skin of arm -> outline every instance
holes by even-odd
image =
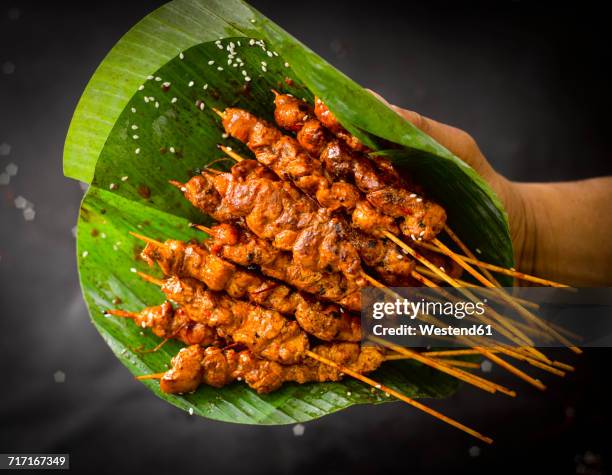
[[[510,181],[495,171],[481,152],[475,140],[465,131],[425,117],[415,112],[394,106],[375,94],[381,100],[403,117],[474,168],[491,186],[500,197],[508,213],[517,268],[524,272],[579,287],[598,286],[612,286],[612,214],[609,210],[612,204],[612,176],[569,182],[547,183],[522,183]]]

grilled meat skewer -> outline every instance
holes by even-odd
[[[166,295],[168,299],[180,305],[190,320],[214,328],[218,335],[226,341],[243,345],[260,357],[285,364],[291,364],[301,361],[309,347],[308,337],[295,321],[290,321],[278,312],[232,298],[223,293],[210,291],[203,283],[194,279],[186,278],[182,279],[173,276],[163,281],[161,289]]]
[[[323,303],[294,291],[289,287],[273,280],[264,278],[254,272],[245,271],[209,252],[201,246],[168,239],[163,245],[150,241],[140,255],[150,264],[157,262],[164,274],[197,279],[207,285],[210,289],[218,291],[224,290],[231,297],[237,299],[247,299],[253,303],[288,316],[294,316],[301,328],[321,340],[360,341],[361,337],[360,318],[344,311],[336,305]],[[351,296],[352,305],[360,308],[360,293],[357,292]],[[188,285],[190,280],[184,278],[183,285]]]
[[[215,329],[190,318],[182,308],[174,309],[171,302],[167,301],[158,306],[148,307],[137,313],[122,311],[124,310],[109,310],[105,313],[125,318],[129,318],[133,320],[136,325],[142,328],[151,328],[152,332],[157,336],[164,339],[176,339],[188,345],[200,345],[207,346],[219,344],[221,341]]]
[[[399,230],[393,218],[377,211],[365,198],[361,192],[355,185],[342,181],[333,181],[325,171],[323,163],[306,152],[295,138],[285,135],[273,125],[244,110],[236,108],[227,108],[223,114],[223,125],[228,134],[246,144],[255,155],[258,161],[268,167],[282,179],[293,182],[295,186],[314,199],[323,207],[332,212],[339,210],[346,210],[351,217],[354,226],[369,234],[380,238],[386,230],[398,235]]]
[[[231,173],[213,173],[206,170],[183,185],[178,185],[188,200],[202,211],[220,222],[242,222],[258,237],[271,241],[276,248],[293,252],[294,263],[306,268],[325,272],[340,271],[360,287],[365,285],[362,275],[361,259],[384,279],[389,274],[409,279],[415,263],[402,253],[394,244],[382,239],[376,239],[354,229],[341,217],[331,216],[327,210],[319,208],[291,184],[274,178],[256,161],[246,159],[232,167]]]
[[[413,239],[431,240],[443,229],[446,219],[446,213],[438,204],[417,195],[414,184],[407,183],[397,172],[389,161],[381,157],[370,157],[358,151],[360,147],[351,146],[356,140],[342,128],[327,107],[317,97],[314,113],[307,103],[288,94],[277,94],[275,98],[275,118],[280,127],[297,132],[297,139],[301,146],[313,156],[319,158],[326,171],[337,179],[353,182],[373,207],[388,216],[400,220],[400,229],[402,234]],[[395,235],[399,233],[392,229],[387,230]],[[344,140],[339,140],[333,136],[341,136]]]
[[[340,371],[309,358],[305,359],[303,363],[284,366],[273,361],[264,360],[257,357],[249,350],[238,351],[213,347],[205,348],[199,345],[192,345],[181,350],[172,360],[172,367],[160,378],[160,389],[167,393],[186,393],[195,391],[200,384],[206,384],[218,388],[225,386],[236,380],[242,380],[259,393],[266,393],[276,390],[285,382],[296,382],[300,383],[313,382],[338,381],[344,376]],[[318,354],[362,374],[376,370],[384,360],[384,355],[379,349],[372,347],[361,348],[356,343],[333,343],[316,346],[313,351]]]
[[[192,277],[202,281],[210,288],[217,291],[225,290],[234,298],[247,299],[285,314],[293,314],[303,299],[291,289],[277,281],[265,278],[252,270],[241,269],[233,263],[246,267],[261,264],[261,270],[270,277],[278,279],[321,298],[338,303],[352,310],[361,311],[359,288],[352,287],[338,274],[317,273],[303,269],[282,258],[267,263],[261,255],[269,249],[255,243],[242,246],[237,243],[232,247],[228,241],[229,235],[216,228],[222,236],[223,241],[204,242],[206,245],[176,240],[166,240],[163,244],[136,234],[147,243],[140,256],[151,266],[156,261],[165,275],[177,275],[181,277]],[[282,269],[273,268],[273,263],[287,265]],[[227,229],[235,230],[234,225],[228,225]],[[246,250],[246,256],[241,252]]]

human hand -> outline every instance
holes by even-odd
[[[612,233],[612,219],[609,213],[599,213],[597,209],[605,209],[612,200],[612,177],[606,177],[576,182],[556,183],[519,183],[510,181],[495,171],[481,151],[473,137],[464,131],[423,116],[416,112],[391,105],[375,92],[370,91],[377,97],[404,118],[475,169],[499,196],[508,214],[511,238],[513,243],[516,265],[522,271],[574,285],[610,285],[612,281],[612,247],[610,237]]]

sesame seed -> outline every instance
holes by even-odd
[[[289,67],[289,63],[287,61],[286,63],[285,61],[284,66],[288,68]]]
[[[241,71],[241,72],[243,76],[247,76],[247,72],[244,70]]]
[[[482,254],[482,251],[478,248],[475,249],[475,250],[478,254]]]
[[[411,195],[410,193],[410,198],[415,198],[418,196],[414,193],[412,193]]]
[[[252,79],[248,76],[247,76],[244,78],[246,82],[252,81],[250,80]]]
[[[88,251],[84,251],[82,254],[82,257],[85,258],[88,256]]]
[[[138,89],[140,91],[144,90],[144,85],[140,85]]]
[[[273,55],[278,57],[278,53],[274,51],[273,54]]]
[[[155,107],[158,108],[159,108],[159,102],[156,101],[155,103]]]
[[[133,139],[135,140],[139,139],[139,136],[137,135],[133,135]]]
[[[216,62],[214,60],[210,60],[209,62],[208,60],[208,65],[212,65]]]
[[[175,149],[172,145],[169,149],[169,150],[171,153],[175,153]]]
[[[261,68],[263,72],[267,72],[267,68],[264,66],[261,67]]]
[[[217,68],[218,71],[223,71],[223,67],[219,66]]]
[[[442,266],[439,267],[442,272],[445,272],[445,268]]]
[[[149,97],[147,96],[144,97],[144,102],[147,103],[149,102]]]
[[[130,267],[130,272],[135,273],[137,272],[137,269],[133,267],[131,269]]]
[[[121,176],[121,181],[125,182],[126,181],[127,181],[129,177],[127,176],[123,176],[122,178]]]
[[[181,60],[184,59],[184,55],[183,52],[180,52],[179,55],[179,57]]]
[[[352,393],[349,391],[347,391],[346,395],[350,397]]]
[[[149,75],[148,77],[147,75],[147,80],[151,80],[155,78],[154,77],[153,75]]]
[[[109,189],[111,190],[115,190],[119,187],[114,183],[112,183],[109,185]]]
[[[420,238],[421,237],[425,234],[425,231],[421,231],[419,234]]]
[[[231,147],[226,147],[227,150],[232,151],[232,147],[230,146]]]
[[[265,61],[261,61],[261,65],[266,66],[267,66],[267,63]]]
[[[207,83],[203,85],[203,90],[206,90],[208,88],[208,84]]]
[[[190,81],[188,84],[189,87],[192,87],[194,85],[194,81]]]
[[[255,23],[257,21],[255,19],[251,19],[250,21],[251,23]]]
[[[229,137],[229,134],[227,133],[223,133],[222,135],[222,139],[223,138],[225,139]]]
[[[205,107],[205,103],[203,102],[201,102],[199,106],[200,110],[202,110],[203,111]]]
[[[155,81],[159,82],[163,79],[161,77],[157,76],[156,78],[155,76]]]
[[[267,51],[267,55],[270,57],[274,56],[273,55],[273,53],[271,51]]]
[[[178,99],[176,98],[178,97],[174,97],[171,99],[171,103],[176,103]]]
[[[132,107],[131,110],[132,113],[136,113],[136,108]]]
[[[138,128],[138,126],[134,124],[134,125],[131,126],[132,130],[137,130]]]
[[[190,407],[188,412],[189,412],[190,415],[193,415],[194,413],[194,409],[191,407]]]
[[[378,389],[381,389],[382,385],[381,387],[381,384],[376,384],[376,386],[374,386]]]
[[[136,153],[134,154],[139,154],[140,152],[140,148],[136,148],[134,152]]]
[[[249,41],[249,45],[253,46],[255,44],[255,40],[251,39]]]
[[[417,202],[421,202],[424,200],[421,198],[417,198],[416,200]]]

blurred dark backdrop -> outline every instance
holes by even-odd
[[[138,20],[163,2],[109,0],[95,4],[3,2],[0,8],[0,282],[0,335],[2,375],[0,393],[0,452],[69,452],[73,469],[79,472],[246,473],[369,473],[391,470],[414,473],[604,473],[610,465],[610,412],[605,381],[611,352],[591,350],[578,359],[567,353],[557,355],[578,365],[578,371],[562,380],[545,377],[550,389],[542,395],[493,367],[494,378],[520,390],[516,400],[463,388],[452,398],[430,404],[496,438],[494,447],[483,447],[466,436],[400,404],[354,408],[305,425],[304,435],[295,437],[292,427],[249,427],[192,418],[154,397],[114,358],[89,321],[78,286],[73,231],[83,190],[77,182],[62,177],[62,147],[72,112],[91,74],[109,49]],[[391,101],[472,132],[493,165],[510,178],[523,181],[576,179],[611,173],[609,37],[607,14],[580,6],[545,8],[517,2],[484,7],[455,4],[378,1],[374,2],[287,2],[257,1],[253,4],[360,83],[381,93]]]

